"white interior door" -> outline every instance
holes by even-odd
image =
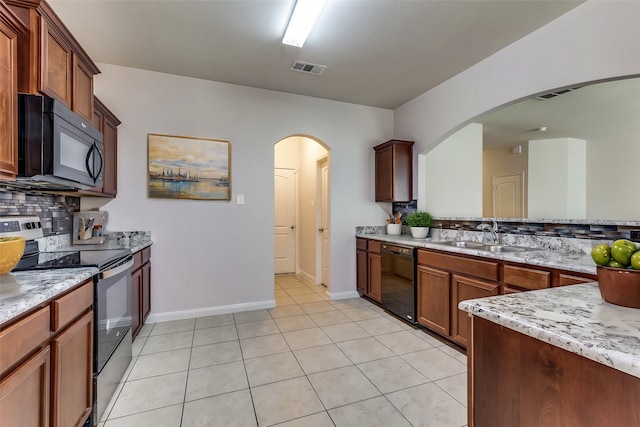
[[[321,173],[321,225],[319,230],[321,234],[321,272],[322,284],[329,287],[329,266],[330,256],[329,239],[330,235],[329,226],[329,174],[328,163],[326,159],[320,163]]]
[[[493,216],[497,218],[523,218],[523,177],[520,173],[516,175],[512,175],[500,177],[494,177],[494,184],[493,188],[494,194],[494,209]]]
[[[274,203],[275,207],[274,214],[274,268],[275,274],[292,273],[296,273],[296,257],[297,249],[296,245],[297,241],[296,237],[297,223],[296,219],[297,215],[296,209],[297,203],[296,171],[291,169],[282,169],[276,168],[274,174]]]

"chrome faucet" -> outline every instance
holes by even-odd
[[[495,219],[492,219],[492,225],[486,223],[482,223],[477,226],[477,230],[485,231],[490,233],[491,239],[493,244],[499,244],[499,240],[498,225]]]

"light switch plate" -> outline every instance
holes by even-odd
[[[236,201],[237,205],[244,205],[245,201],[244,196],[245,195],[239,194],[238,193]]]

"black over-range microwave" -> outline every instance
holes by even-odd
[[[59,101],[47,96],[19,94],[18,135],[18,175],[16,184],[31,188],[56,189],[62,190],[75,189],[85,189],[102,186],[103,159],[103,135],[91,124],[69,109]]]

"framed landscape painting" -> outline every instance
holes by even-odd
[[[148,134],[148,197],[156,198],[211,200],[222,200],[229,201],[231,196],[230,179],[230,141],[191,137],[154,134]]]

